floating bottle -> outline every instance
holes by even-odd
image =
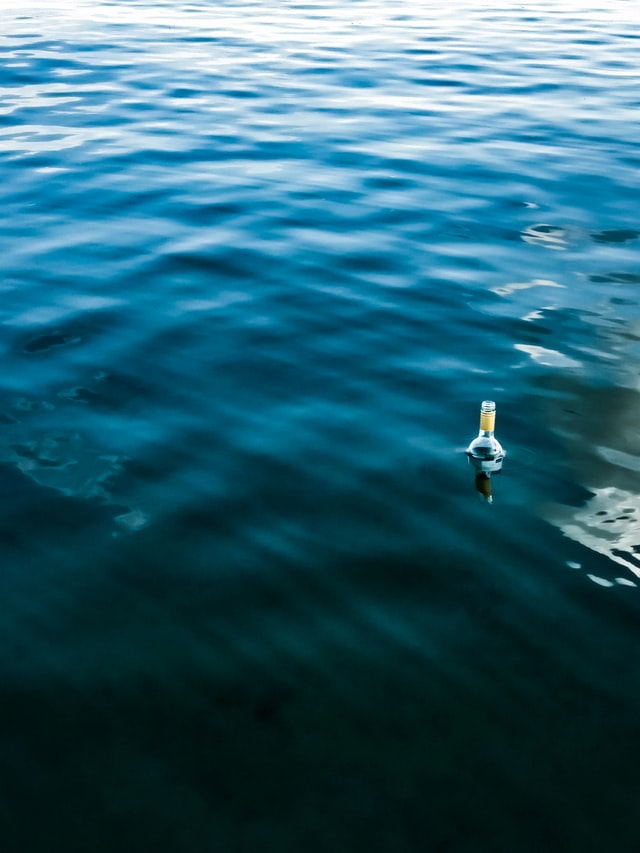
[[[500,472],[506,452],[494,436],[496,408],[494,401],[482,401],[480,415],[480,427],[478,435],[469,445],[466,450],[467,455],[472,466],[481,474],[488,478],[491,474]]]

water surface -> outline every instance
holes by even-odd
[[[638,41],[632,4],[540,2],[536,4],[331,2],[79,2],[48,5],[24,0],[1,13],[0,167],[3,185],[0,425],[0,466],[5,481],[1,544],[2,822],[7,850],[337,851],[637,850],[635,818],[639,682],[636,654],[640,561],[638,428],[640,348]],[[498,435],[509,453],[489,505],[477,492],[463,450],[476,431],[481,400],[496,399]]]

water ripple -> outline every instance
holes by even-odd
[[[79,0],[4,11],[0,154],[4,193],[0,322],[0,465],[6,485],[1,525],[3,724],[8,733],[6,815],[38,830],[44,791],[91,790],[91,803],[52,796],[60,822],[46,837],[60,840],[91,826],[73,849],[172,847],[293,850],[345,846],[336,825],[381,849],[458,848],[473,837],[481,847],[536,850],[551,846],[608,849],[598,813],[635,827],[634,774],[623,745],[633,737],[638,679],[631,655],[637,623],[638,409],[640,346],[636,24],[631,4],[545,2],[532,7],[456,0],[448,4],[199,2]],[[477,430],[478,403],[497,400],[497,432],[508,451],[503,473],[478,487],[463,450]],[[620,744],[582,773],[604,719],[615,719]],[[147,808],[158,835],[127,836],[127,816]],[[426,802],[435,808],[433,836],[420,834]],[[603,805],[586,785],[607,779]],[[560,753],[540,758],[550,743],[563,745]],[[247,793],[257,777],[262,799]]]

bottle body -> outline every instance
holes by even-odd
[[[494,431],[495,427],[495,401],[482,401],[480,416],[480,427],[478,435],[467,447],[466,452],[470,462],[475,469],[488,477],[501,470],[503,461],[506,454],[500,443],[495,437]]]

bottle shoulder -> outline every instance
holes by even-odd
[[[494,436],[486,435],[479,435],[468,446],[466,451],[468,455],[484,458],[493,458],[497,456],[505,456],[504,451],[499,441]]]

